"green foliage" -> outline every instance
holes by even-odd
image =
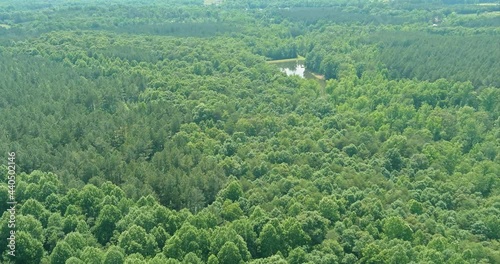
[[[134,225],[125,231],[121,234],[118,240],[118,246],[123,249],[127,255],[135,253],[139,253],[143,256],[154,256],[157,248],[157,244],[155,238],[152,234],[147,234],[145,230],[141,227]]]
[[[8,201],[9,197],[9,190],[7,186],[1,185],[0,188],[0,199],[4,201]],[[1,205],[0,208],[2,212],[5,212],[9,207],[5,202],[4,205]],[[2,167],[2,171],[5,171],[4,167],[3,169]]]
[[[165,256],[175,258],[180,260],[187,253],[191,252],[196,253],[197,256],[201,256],[206,257],[208,251],[209,245],[209,240],[208,236],[207,231],[198,229],[186,222],[166,243],[165,247],[163,249]]]
[[[3,164],[16,163],[16,259],[3,254],[0,262],[33,263],[434,263],[500,263],[499,180],[500,170],[498,54],[498,6],[459,1],[348,1],[344,0],[242,1],[205,1],[198,0],[166,1],[61,1],[40,2],[9,0],[0,2],[0,153],[16,152],[16,159],[5,159]],[[269,59],[290,59],[291,68],[302,62],[306,68],[305,79],[280,72],[281,63]],[[3,203],[0,221],[0,238],[10,237],[10,205]],[[0,182],[0,201],[9,200],[9,186]],[[2,175],[12,175],[12,165],[0,165]],[[6,248],[8,239],[1,239],[0,248]]]
[[[79,194],[79,200],[80,204],[79,204],[85,214],[89,217],[97,217],[98,213],[101,209],[99,203],[102,199],[104,195],[103,195],[102,191],[95,186],[91,185],[86,185]]]
[[[230,201],[226,200],[223,205],[223,209],[222,214],[223,218],[227,220],[228,221],[233,221],[239,219],[243,214],[243,212],[240,207],[240,204],[236,202],[237,203],[231,203]]]
[[[327,197],[323,197],[325,198],[322,198],[319,204],[319,210],[322,216],[331,221],[332,223],[340,219],[340,215],[338,203],[333,199]]]
[[[162,254],[164,253],[160,253],[155,256],[155,257],[150,260],[149,261],[148,263],[156,264],[165,263],[180,263],[177,261],[172,259],[168,259]]]
[[[283,242],[287,245],[289,249],[293,249],[298,247],[310,245],[311,239],[307,233],[303,230],[301,224],[294,218],[287,218],[282,225],[283,235]]]
[[[191,264],[200,264],[204,263],[195,253],[191,252],[185,255],[182,263]]]
[[[243,238],[236,232],[242,230],[235,230],[231,228],[217,228],[213,233],[211,240],[211,244],[210,246],[211,252],[218,254],[224,245],[228,242],[234,243],[238,249],[239,255],[243,261],[248,261],[250,258],[250,253],[247,248],[247,244]],[[256,237],[251,237],[254,239]]]
[[[303,248],[299,247],[298,247],[290,251],[287,261],[291,264],[297,264],[306,263],[307,259],[306,258],[306,253]]]
[[[218,258],[214,255],[210,255],[208,259],[207,264],[218,264],[219,262]]]
[[[434,81],[440,78],[445,78],[460,81],[470,81],[474,84],[480,86],[499,86],[499,80],[494,73],[499,71],[498,66],[490,59],[496,56],[497,49],[494,47],[497,36],[492,36],[487,34],[478,36],[462,36],[455,34],[446,35],[436,30],[428,33],[416,32],[386,32],[380,33],[373,37],[381,42],[380,60],[388,66],[389,72],[391,78],[416,78],[424,80]],[[457,59],[468,63],[456,63]],[[462,93],[467,96],[467,91],[462,91]],[[467,99],[462,97],[464,103]]]
[[[263,228],[259,236],[259,251],[261,256],[266,257],[271,256],[278,252],[282,247],[284,242],[281,236],[273,225],[268,223]]]
[[[390,217],[384,220],[383,230],[389,239],[396,239],[394,238],[405,240],[411,240],[412,238],[413,231],[409,225],[402,219],[398,217]]]
[[[236,201],[241,197],[243,196],[243,191],[241,186],[238,181],[233,181],[228,184],[228,185],[223,191],[223,199],[228,199],[232,201]]]
[[[66,262],[66,263],[71,264],[80,264],[84,263],[83,261],[75,257],[73,257],[69,258]]]
[[[121,216],[120,210],[113,205],[105,205],[99,214],[97,218],[94,231],[96,235],[97,240],[102,244],[106,244],[113,235],[114,230],[117,222]]]
[[[38,239],[33,237],[28,233],[19,230],[16,234],[16,254],[15,263],[40,263],[44,253],[42,242]]]
[[[125,259],[125,257],[121,250],[119,248],[115,247],[110,247],[105,254],[103,263],[106,264],[123,264]]]
[[[325,239],[328,228],[329,222],[330,221],[323,217],[316,211],[306,211],[298,216],[298,220],[302,223],[302,228],[311,239],[311,242],[313,245],[321,243]]]
[[[218,259],[220,264],[228,264],[239,263],[243,263],[243,261],[239,251],[236,245],[232,242],[226,242],[222,247],[219,252],[217,256]]]
[[[75,253],[74,251],[68,243],[64,241],[60,241],[62,242],[58,242],[56,246],[52,252],[50,256],[50,263],[53,264],[64,264],[69,258],[73,257]]]
[[[103,251],[95,247],[85,247],[82,251],[81,256],[80,254],[80,259],[86,263],[100,263],[103,261],[104,257]]]

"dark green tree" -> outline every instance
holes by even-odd
[[[50,260],[51,264],[64,264],[70,257],[74,256],[75,252],[74,251],[69,244],[64,241],[60,241],[62,242],[58,242],[56,246],[52,252],[50,256]]]
[[[103,244],[103,245],[107,243],[113,235],[113,231],[115,230],[116,224],[121,217],[121,212],[116,206],[112,205],[105,205],[99,214],[97,218],[96,223],[94,229],[94,233],[99,243]]]
[[[410,240],[412,239],[413,231],[409,225],[402,219],[399,217],[390,217],[384,220],[383,229],[384,232],[390,240],[396,238],[406,240]]]
[[[222,247],[217,255],[220,264],[238,264],[243,263],[243,261],[239,251],[236,245],[232,242],[226,242]]]

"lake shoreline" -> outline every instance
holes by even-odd
[[[325,76],[308,70],[304,67],[305,62],[305,58],[301,56],[296,57],[298,58],[283,59],[279,60],[266,61],[266,63],[276,65],[280,67],[281,71],[285,73],[289,76],[296,75],[302,77],[300,78],[313,79],[317,80],[324,83],[325,79]],[[298,67],[302,69],[302,71],[297,71]]]
[[[301,62],[305,61],[305,57],[299,56],[297,58],[283,59],[278,60],[274,60],[266,61],[266,63],[272,64],[279,63],[292,62],[296,62],[294,61],[299,62],[299,61]]]
[[[312,75],[319,80],[325,80],[325,76],[323,75],[317,74],[310,71],[309,71],[311,74]]]

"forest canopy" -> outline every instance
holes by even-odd
[[[159,1],[100,0],[86,1],[29,1],[9,0],[0,2],[0,130],[0,170],[5,180],[0,183],[0,246],[2,263],[230,263],[500,263],[500,38],[498,1],[303,1],[209,1],[193,0]],[[279,69],[280,62],[302,63],[310,77],[288,76]],[[10,232],[15,231],[15,257],[9,254]],[[15,198],[15,229],[9,225],[12,215],[10,200]],[[6,180],[15,174],[15,187]]]

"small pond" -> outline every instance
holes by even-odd
[[[317,75],[310,71],[306,69],[304,64],[304,60],[302,60],[296,59],[298,60],[276,61],[271,61],[270,63],[277,66],[278,68],[288,76],[298,76],[302,78],[311,79],[317,80],[320,84],[324,86],[325,85],[325,81],[321,75]]]
[[[295,75],[300,77],[305,78],[305,74],[306,70],[303,62],[301,61],[289,61],[287,62],[272,63],[276,65],[276,66],[280,68],[280,70],[289,76],[291,76]]]

